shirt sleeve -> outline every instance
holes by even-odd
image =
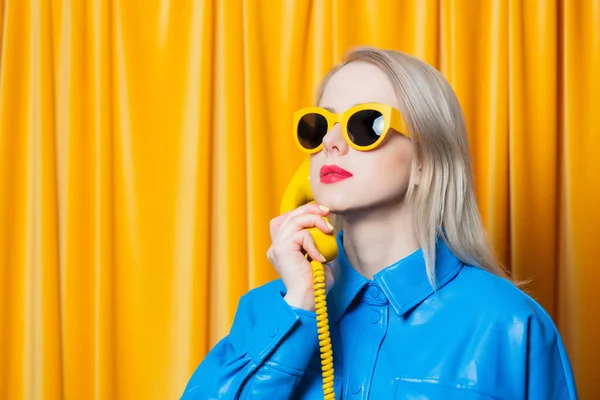
[[[288,305],[279,290],[267,291],[260,293],[249,293],[240,300],[230,333],[211,350],[197,368],[189,381],[181,398],[183,400],[234,399],[289,399],[305,371],[318,343],[315,313],[296,309]]]
[[[529,332],[527,362],[526,399],[574,400],[578,398],[574,379],[570,363],[559,332],[547,313],[542,310],[543,315],[541,319],[533,318],[529,321]]]

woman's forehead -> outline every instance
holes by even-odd
[[[329,80],[326,85],[320,100],[319,107],[327,108],[334,112],[342,112],[355,105],[370,102],[387,104],[397,108],[398,106],[393,84],[386,74],[378,67],[370,63],[355,61],[344,66],[334,73]]]

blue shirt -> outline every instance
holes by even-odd
[[[341,233],[337,238],[339,251],[338,262],[334,269],[335,283],[327,297],[334,359],[336,399],[394,399],[463,400],[576,399],[577,395],[570,364],[558,331],[548,314],[539,304],[508,281],[476,267],[464,265],[440,239],[436,249],[437,290],[433,290],[427,278],[422,249],[379,272],[370,280],[357,273],[350,264],[344,251]],[[182,396],[183,400],[200,399],[298,399],[315,400],[323,398],[315,313],[290,307],[283,298],[286,287],[278,280],[254,289],[241,298],[230,333],[212,349],[193,374]]]

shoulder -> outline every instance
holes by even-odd
[[[508,332],[512,341],[521,341],[523,345],[530,347],[543,342],[547,344],[560,342],[560,335],[556,326],[548,312],[532,297],[526,293],[509,280],[495,275],[478,267],[464,266],[454,281],[449,287],[448,296],[455,305],[463,308],[465,316],[476,322],[493,325]]]
[[[521,289],[508,279],[499,276],[477,267],[465,265],[455,279],[455,284],[460,292],[464,301],[472,301],[475,308],[480,307],[484,308],[488,311],[491,311],[491,315],[506,315],[522,317],[536,316],[542,319],[551,321],[549,314],[546,311],[536,300]]]
[[[456,287],[448,292],[455,292],[457,305],[462,305],[476,326],[470,326],[471,329],[483,328],[489,335],[480,340],[489,343],[509,360],[511,370],[527,377],[526,389],[528,398],[577,398],[575,383],[569,359],[560,334],[549,313],[533,298],[507,279],[495,275],[477,267],[465,266],[455,279]],[[517,360],[525,360],[524,364],[519,366],[513,362]]]

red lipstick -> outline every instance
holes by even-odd
[[[353,176],[351,173],[336,165],[326,165],[321,168],[320,173],[320,182],[322,183],[329,184],[337,182],[344,180]]]

